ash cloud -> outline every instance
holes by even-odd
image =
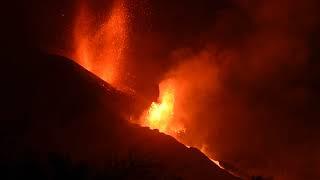
[[[158,80],[165,79],[169,76],[177,81],[181,92],[178,103],[182,103],[179,115],[179,120],[184,121],[187,131],[183,138],[187,142],[196,146],[204,145],[213,157],[230,163],[251,174],[258,174],[275,177],[277,179],[318,179],[320,175],[317,170],[320,166],[319,155],[319,113],[318,93],[319,73],[318,53],[319,43],[318,2],[313,0],[303,1],[274,0],[246,1],[238,1],[228,2],[214,14],[210,14],[204,19],[190,18],[190,21],[180,23],[181,34],[165,30],[176,27],[169,18],[191,13],[186,17],[202,15],[196,8],[209,2],[195,2],[196,7],[188,7],[182,12],[177,11],[173,16],[170,11],[162,17],[158,17],[154,19],[167,20],[168,24],[162,21],[152,22],[161,27],[163,31],[157,35],[165,39],[156,36],[153,47],[164,50],[172,42],[171,47],[166,49],[167,57],[161,58],[153,58],[151,69],[156,71]],[[195,20],[201,20],[207,23],[199,24]],[[170,35],[178,35],[171,39]]]
[[[184,117],[180,117],[188,129],[183,138],[187,142],[196,146],[205,145],[208,152],[214,157],[229,163],[251,174],[273,175],[276,179],[319,179],[320,155],[319,139],[320,77],[319,49],[320,45],[319,4],[318,0],[228,0],[222,1],[204,0],[168,1],[148,0],[144,1],[128,0],[132,15],[130,43],[126,53],[129,60],[126,63],[126,71],[130,76],[126,83],[140,95],[153,94],[159,83],[169,77],[175,77],[182,82],[180,87],[183,95],[188,96],[182,98]],[[9,34],[5,39],[5,44],[15,46],[23,44],[69,53],[72,40],[67,38],[72,36],[72,27],[78,1],[45,1],[33,0],[32,2],[22,3],[3,34]],[[112,2],[94,0],[92,7],[98,11],[105,11],[101,7],[111,7]],[[4,11],[5,15],[13,13]]]

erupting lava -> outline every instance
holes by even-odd
[[[160,103],[153,102],[151,105],[150,109],[148,110],[147,121],[146,123],[148,123],[149,127],[154,129],[158,129],[163,132],[167,130],[169,121],[172,117],[173,113],[174,101],[174,94],[173,90],[169,89],[168,90],[164,92],[163,96],[160,97]]]
[[[160,91],[160,95],[158,101],[159,102],[153,102],[143,115],[141,125],[148,127],[152,129],[158,129],[159,131],[169,135],[175,138],[180,142],[186,146],[190,147],[188,143],[185,143],[184,139],[180,137],[187,131],[182,122],[180,122],[175,113],[179,113],[176,108],[177,103],[175,102],[180,99],[176,99],[176,94],[178,89],[176,87],[177,82],[173,79],[169,79],[160,83],[159,87]],[[215,159],[210,158],[209,154],[206,149],[206,146],[202,145],[201,147],[197,147],[200,151],[206,155],[209,159],[221,168],[224,169],[220,164],[219,161],[213,160]]]
[[[75,51],[72,58],[85,68],[109,83],[114,87],[123,91],[129,90],[124,86],[126,85],[120,82],[124,75],[123,72],[124,66],[125,50],[128,45],[129,27],[129,13],[124,0],[115,0],[110,13],[98,18],[94,14],[87,5],[85,2],[81,4],[79,13],[75,21],[74,38]],[[179,141],[187,146],[191,145],[195,146],[208,156],[208,154],[202,147],[201,143],[197,144],[191,144],[183,138],[187,131],[185,124],[186,115],[184,107],[186,104],[182,102],[186,97],[184,93],[178,85],[182,83],[181,79],[167,79],[159,84],[160,95],[158,101],[159,102],[153,102],[145,112],[140,120],[140,125],[148,127],[152,129],[157,129],[161,132],[169,135],[175,138]],[[184,76],[183,77],[183,83],[189,83]],[[219,165],[217,161],[212,161]],[[197,79],[196,82],[202,82]]]
[[[101,22],[101,18],[98,19],[93,16],[94,12],[91,12],[86,3],[82,2],[76,21],[74,31],[74,40],[75,48],[74,59],[81,65],[118,89],[122,89],[120,81],[121,75],[121,71],[124,65],[123,66],[124,51],[128,43],[128,15],[124,0],[116,0],[112,8],[111,12],[103,17]]]
[[[184,132],[186,130],[185,129],[182,124],[180,124],[174,121],[175,99],[175,90],[174,85],[171,80],[168,80],[163,82],[159,85],[160,91],[160,96],[158,100],[160,102],[153,102],[143,117],[143,126],[146,126],[151,128],[152,129],[157,129],[161,132],[168,134],[175,137],[179,134]]]

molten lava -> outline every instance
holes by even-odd
[[[105,17],[97,19],[93,12],[91,12],[86,3],[82,3],[76,21],[74,29],[74,44],[75,48],[74,59],[81,65],[115,87],[121,90],[121,71],[123,67],[123,60],[125,55],[124,51],[128,43],[128,15],[124,0],[116,0],[109,15],[106,13]]]
[[[127,92],[128,88],[120,80],[125,79],[123,71],[125,67],[124,60],[126,56],[126,49],[129,43],[129,14],[124,0],[115,0],[110,13],[106,13],[98,16],[89,7],[85,2],[81,4],[78,15],[75,22],[74,33],[74,45],[75,51],[72,58],[85,68],[98,76],[116,88]],[[175,138],[179,141],[187,146],[194,146],[201,150],[204,154],[209,155],[202,147],[204,142],[193,136],[190,126],[186,126],[186,123],[195,119],[192,113],[192,107],[186,100],[193,100],[196,95],[188,93],[191,88],[201,89],[206,87],[207,82],[212,82],[211,79],[207,81],[206,77],[211,77],[211,71],[208,72],[203,70],[206,66],[198,65],[198,61],[191,61],[191,63],[182,66],[177,73],[177,77],[165,80],[159,84],[160,95],[157,102],[153,102],[140,119],[140,124],[158,130]],[[201,76],[190,75],[189,67],[192,67],[193,71],[200,72]],[[191,141],[185,138],[186,132],[192,139]],[[217,161],[212,161],[219,165]]]
[[[152,129],[158,129],[159,131],[177,138],[177,135],[184,132],[185,130],[184,126],[176,121],[175,121],[174,117],[175,105],[175,93],[176,93],[174,85],[172,80],[168,80],[163,82],[159,85],[160,91],[160,96],[158,100],[158,102],[153,102],[145,114],[142,121],[143,121],[143,126],[146,126],[151,128]]]
[[[174,89],[170,88],[165,89],[165,90],[160,97],[159,103],[155,102],[152,103],[149,110],[148,111],[146,119],[146,125],[153,129],[158,129],[162,132],[168,131],[168,127],[173,115],[174,101]]]
[[[179,103],[180,99],[177,98],[183,96],[177,96],[177,94],[179,89],[177,85],[179,84],[176,79],[169,79],[160,83],[159,87],[160,91],[160,95],[158,101],[159,102],[152,102],[151,106],[146,111],[142,117],[141,125],[148,127],[152,129],[158,129],[159,131],[169,135],[173,137],[183,144],[187,147],[190,147],[190,144],[183,137],[187,130],[184,125],[179,118],[183,112],[178,111],[177,105],[182,106]],[[210,157],[205,144],[193,144],[213,162],[218,166],[223,169],[219,162]],[[179,107],[180,111],[184,107]]]

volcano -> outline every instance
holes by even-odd
[[[118,91],[110,85],[71,60],[60,56],[51,55],[30,50],[25,51],[5,56],[6,62],[0,77],[2,82],[1,95],[1,106],[0,137],[1,179],[18,179],[22,178],[43,179],[191,179],[201,179],[234,180],[239,179],[219,167],[197,149],[184,146],[173,138],[158,131],[129,123],[126,119],[130,114],[137,99],[133,96]]]

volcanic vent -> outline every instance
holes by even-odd
[[[129,58],[127,53],[130,42],[130,29],[132,16],[129,11],[131,5],[123,0],[117,0],[112,5],[109,13],[99,18],[98,25],[96,25],[94,13],[88,8],[89,4],[84,1],[80,4],[77,15],[75,19],[74,36],[74,45],[76,50],[72,57],[81,65],[102,79],[109,83],[114,87],[128,93],[135,94],[129,84],[124,81],[127,75],[124,70]],[[186,133],[190,133],[185,124],[186,123],[196,117],[191,117],[191,113],[184,113],[190,110],[184,108],[184,96],[187,97],[188,87],[195,84],[188,84],[189,77],[181,77],[181,71],[185,71],[185,64],[179,69],[174,71],[172,76],[165,79],[159,84],[159,97],[147,107],[143,110],[139,110],[140,114],[135,114],[128,118],[131,122],[153,129],[157,129],[161,132],[173,137],[182,143],[189,147],[196,147],[213,160],[214,158],[207,153],[206,144],[196,138],[192,139],[185,137]],[[206,64],[200,64],[196,62],[197,60],[191,60],[191,63],[201,69]],[[215,70],[204,70],[203,75],[211,75],[215,73]],[[207,80],[198,75],[198,86],[206,86],[200,82]],[[145,101],[144,95],[134,95],[140,101]],[[218,161],[212,160],[216,164],[221,167]],[[185,87],[180,87],[181,83]],[[150,98],[146,100],[150,103]],[[182,78],[188,78],[183,81]],[[198,61],[203,61],[200,58]]]

